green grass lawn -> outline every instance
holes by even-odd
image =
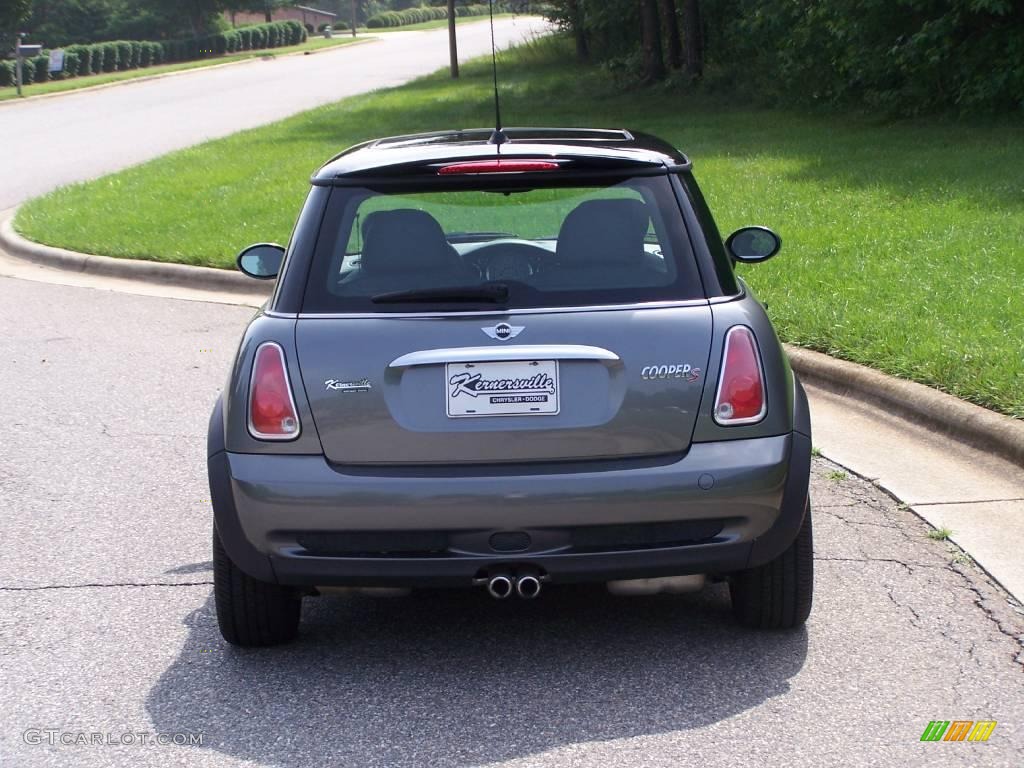
[[[348,44],[364,38],[354,38],[337,33],[333,39],[326,39],[321,36],[311,36],[306,42],[297,45],[231,54],[211,58],[101,74],[62,80],[56,80],[23,86],[23,97],[76,90],[111,83],[174,72],[203,68],[231,62],[264,57],[273,57],[292,53],[316,51],[328,47]],[[0,92],[0,102],[19,98],[15,87],[1,87]]]
[[[555,43],[537,43],[502,56],[503,110],[510,124],[626,126],[658,133],[687,151],[724,233],[749,222],[773,226],[785,239],[782,254],[766,264],[743,268],[743,274],[763,299],[785,340],[928,384],[999,411],[1024,419],[1024,133],[1018,124],[932,120],[888,124],[859,116],[815,116],[710,102],[662,89],[621,89],[610,86],[602,73],[576,65]],[[231,267],[235,253],[246,244],[266,240],[285,241],[306,191],[309,174],[332,154],[356,142],[385,134],[489,124],[491,117],[489,61],[468,64],[459,83],[440,73],[400,88],[345,100],[274,124],[172,154],[118,174],[60,190],[24,206],[15,226],[33,240],[93,253]]]

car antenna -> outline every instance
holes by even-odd
[[[503,130],[502,125],[498,84],[494,19],[494,13],[493,0],[488,0],[490,23],[490,27],[492,54],[492,67],[494,91],[495,121],[495,128],[488,142],[499,147],[509,140]]]

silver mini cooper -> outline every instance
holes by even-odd
[[[736,262],[761,262],[779,251],[780,239],[764,227],[745,227],[723,242],[683,154],[654,137],[623,130],[508,129],[459,131],[388,138],[357,145],[318,170],[287,248],[261,243],[240,253],[238,267],[253,278],[277,280],[273,296],[246,329],[225,390],[214,407],[208,434],[208,471],[215,516],[213,543],[217,615],[225,640],[245,646],[285,643],[298,632],[302,599],[328,587],[478,587],[498,598],[537,598],[548,584],[605,581],[613,591],[643,593],[699,588],[707,578],[728,580],[735,616],[743,626],[795,628],[808,618],[812,594],[812,535],[808,496],[811,444],[807,401],[763,308],[733,270]]]

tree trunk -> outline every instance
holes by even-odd
[[[701,13],[699,0],[683,0],[683,29],[685,41],[684,47],[686,63],[686,72],[692,79],[698,79],[702,76],[704,64],[704,45]]]
[[[657,0],[640,0],[641,22],[642,20],[641,36],[644,65],[643,79],[647,82],[651,82],[663,79],[666,73],[663,57],[662,45]]]
[[[666,55],[668,66],[673,69],[680,69],[682,65],[682,50],[679,25],[676,4],[675,0],[660,0],[661,18],[664,28],[667,45]]]
[[[582,61],[589,60],[589,46],[584,19],[580,5],[579,0],[568,0],[568,8],[575,39],[577,57]]]

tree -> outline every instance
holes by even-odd
[[[273,14],[277,9],[290,4],[285,0],[258,0],[248,4],[248,10],[255,12],[263,12],[265,20],[268,23],[272,21]]]
[[[647,83],[663,79],[666,73],[663,57],[663,52],[657,0],[639,0],[641,17],[641,45],[643,57],[643,78]]]
[[[704,46],[700,0],[683,0],[683,27],[685,38],[686,73],[693,79],[702,77],[704,65]]]
[[[667,46],[666,56],[669,67],[673,69],[679,69],[682,65],[682,51],[677,9],[675,0],[660,0],[661,18],[664,29]]]
[[[32,0],[4,0],[0,7],[0,45],[4,46],[0,52],[0,56],[6,53],[9,47],[13,47],[16,34],[20,31],[19,26],[28,19],[32,10]]]
[[[567,7],[569,18],[569,22],[573,30],[575,41],[577,57],[584,61],[589,59],[589,47],[586,28],[583,18],[581,4],[580,0],[568,0]]]
[[[230,4],[224,0],[139,0],[138,4],[151,11],[157,16],[172,20],[172,29],[167,29],[167,36],[172,36],[182,31],[197,37],[207,33],[216,26],[218,14]]]

